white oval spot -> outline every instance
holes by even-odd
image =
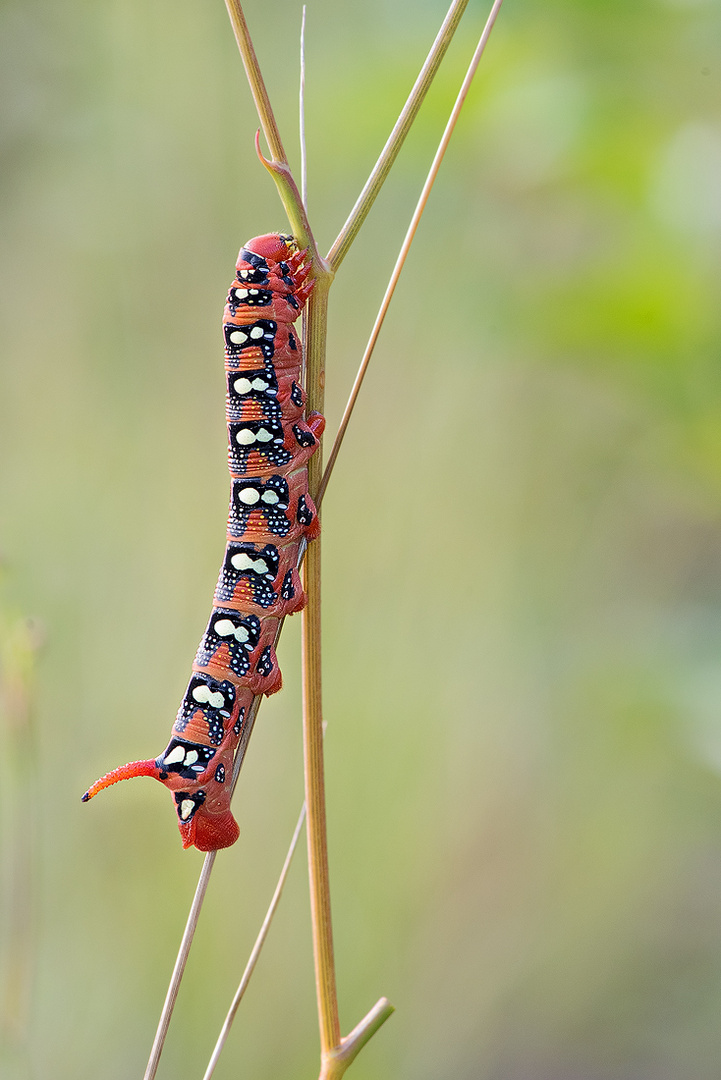
[[[237,394],[241,395],[246,394],[252,389],[252,383],[246,378],[238,378],[233,384],[233,388]]]
[[[193,749],[188,752],[185,758],[185,765],[188,766],[192,764],[198,760],[198,755],[197,751]]]
[[[260,391],[264,391],[268,389],[269,385],[268,381],[260,377],[256,377],[250,385],[255,390]]]
[[[218,636],[225,637],[233,636],[235,634],[236,630],[235,624],[230,620],[226,618],[222,618],[215,621],[213,625],[213,630]]]
[[[216,692],[209,695],[209,703],[213,708],[220,709],[225,705],[225,700],[223,694],[220,692]]]
[[[273,434],[266,429],[260,428],[258,432],[256,438],[258,442],[265,443],[269,442],[273,440]]]
[[[279,500],[279,496],[272,490],[269,490],[264,492],[261,498],[263,502],[269,505],[273,505],[277,504]]]
[[[249,290],[245,289],[235,289],[235,297],[239,300],[243,300],[247,298]]]
[[[257,339],[264,337],[264,330],[258,326],[254,326],[250,331],[250,339]]]
[[[253,488],[244,488],[238,494],[238,500],[247,505],[254,505],[259,501],[260,496],[257,490]]]
[[[235,637],[238,642],[244,643],[249,640],[249,633],[246,627],[241,625],[235,629]]]
[[[252,445],[256,440],[255,434],[248,428],[241,428],[236,434],[236,442],[241,445]]]
[[[181,746],[177,746],[162,760],[166,766],[183,760],[185,756],[185,749]]]
[[[180,803],[180,816],[181,820],[185,821],[192,815],[195,805],[194,800],[186,799]]]
[[[234,344],[241,344],[246,341],[248,336],[245,332],[238,330],[231,332],[229,337],[230,341]]]
[[[199,685],[194,688],[192,695],[193,699],[197,702],[203,704],[208,702],[210,697],[210,689],[205,685]]]
[[[239,553],[231,556],[231,563],[234,568],[240,571],[250,569],[255,569],[255,565],[252,559],[245,553]]]

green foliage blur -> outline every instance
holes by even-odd
[[[398,1010],[353,1065],[354,1080],[656,1080],[717,1078],[721,1043],[721,257],[721,6],[713,0],[507,0],[440,176],[324,504],[324,671],[331,872],[342,1027],[347,1032],[383,993]],[[128,1080],[142,1075],[202,858],[181,850],[172,802],[159,785],[137,780],[82,806],[79,796],[100,773],[163,749],[208,611],[223,547],[227,494],[220,315],[240,242],[285,224],[274,189],[253,155],[256,119],[222,0],[4,0],[0,6],[1,269],[0,514],[3,739],[0,991],[4,1010],[0,1075],[11,1080]],[[235,803],[242,839],[219,857],[158,1076],[200,1078],[269,898],[302,800],[298,620],[290,621],[280,651],[286,689],[263,706]],[[309,0],[306,40],[309,209],[322,248],[329,248],[384,142],[445,12],[445,0]],[[473,3],[395,170],[334,286],[327,383],[329,431],[332,435],[424,176],[488,10]],[[303,851],[216,1077],[270,1080],[316,1076],[318,1045]],[[248,1],[246,14],[294,162],[300,3]]]

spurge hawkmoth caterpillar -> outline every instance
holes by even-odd
[[[209,620],[197,651],[189,683],[173,726],[170,742],[159,758],[127,763],[95,782],[83,797],[85,802],[105,787],[127,778],[152,775],[173,792],[183,844],[207,851],[233,845],[240,831],[230,809],[230,786],[234,752],[254,696],[278,691],[282,682],[274,647],[279,620],[303,607],[305,600],[297,568],[301,543],[316,537],[320,529],[316,511],[308,492],[307,462],[316,449],[325,421],[318,412],[303,419],[305,395],[301,385],[302,347],[294,326],[311,291],[310,268],[292,237],[269,233],[249,241],[239,252],[235,279],[228,292],[223,322],[227,392],[228,463],[232,481],[226,547]]]

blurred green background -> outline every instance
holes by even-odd
[[[353,1066],[355,1080],[655,1080],[717,1077],[721,1042],[721,394],[719,290],[721,213],[721,6],[709,0],[507,0],[449,152],[324,504],[325,701],[331,868],[342,1027],[347,1032],[383,993],[398,1010]],[[0,9],[2,180],[2,388],[0,400],[3,714],[2,1077],[125,1080],[142,1074],[202,858],[181,850],[171,798],[155,783],[124,784],[84,807],[78,797],[99,773],[163,749],[206,617],[223,548],[227,497],[220,314],[240,242],[286,223],[252,148],[256,119],[222,0],[3,0]],[[242,840],[218,859],[159,1076],[199,1079],[268,900],[302,799],[298,621],[291,621],[280,650],[286,690],[263,706],[236,801]],[[324,250],[333,241],[394,120],[446,9],[443,0],[310,1],[306,31],[310,212]],[[473,3],[397,167],[334,287],[328,369],[328,429],[333,432],[416,197],[487,11]],[[217,1076],[273,1080],[317,1076],[317,1041],[305,867],[302,854]],[[246,12],[289,149],[295,151],[299,2],[248,3]]]

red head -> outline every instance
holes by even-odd
[[[298,246],[293,237],[286,234],[270,233],[253,238],[244,245],[244,249],[264,259],[275,263],[286,260],[298,251]]]

